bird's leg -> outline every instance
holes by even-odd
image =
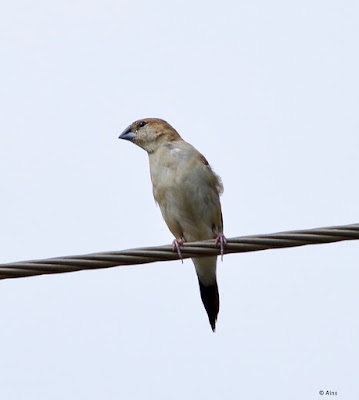
[[[182,261],[183,264],[183,259],[180,247],[183,245],[184,241],[183,239],[174,239],[172,243],[174,252],[175,251],[177,251],[179,257]]]
[[[219,244],[220,244],[221,254],[221,261],[223,261],[224,250],[224,246],[227,244],[227,240],[223,233],[219,233],[216,238],[216,242],[215,240],[216,245]]]

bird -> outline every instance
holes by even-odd
[[[163,217],[169,229],[174,236],[173,247],[182,259],[181,247],[184,242],[200,241],[210,239],[216,239],[216,244],[220,244],[222,260],[225,245],[227,241],[223,233],[223,222],[220,199],[223,189],[222,179],[214,172],[204,156],[190,144],[182,139],[178,132],[166,121],[156,118],[146,118],[135,121],[122,132],[119,138],[130,141],[146,151],[149,157],[150,175],[153,187],[153,195],[156,202],[159,206]],[[205,309],[213,332],[215,331],[220,302],[216,274],[217,256],[199,257],[192,258],[198,278],[201,297]]]

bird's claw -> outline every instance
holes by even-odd
[[[180,247],[183,245],[184,241],[185,240],[179,239],[174,239],[172,243],[174,252],[175,251],[177,251],[178,255],[182,262],[183,264],[183,259],[181,249]]]
[[[224,246],[227,244],[227,240],[223,233],[220,233],[216,238],[216,242],[215,240],[216,245],[220,244],[221,256],[221,261],[223,261],[224,250]]]

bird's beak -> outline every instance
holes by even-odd
[[[119,139],[122,139],[131,140],[137,137],[135,133],[131,131],[131,126],[128,126],[121,134],[119,137]]]

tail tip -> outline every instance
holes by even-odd
[[[199,279],[200,292],[203,304],[206,310],[211,327],[213,332],[215,332],[216,326],[216,322],[219,310],[219,300],[218,287],[216,283],[212,285],[208,286],[203,285]]]
[[[215,333],[216,327],[216,320],[212,321],[210,319],[210,323],[213,333]]]

